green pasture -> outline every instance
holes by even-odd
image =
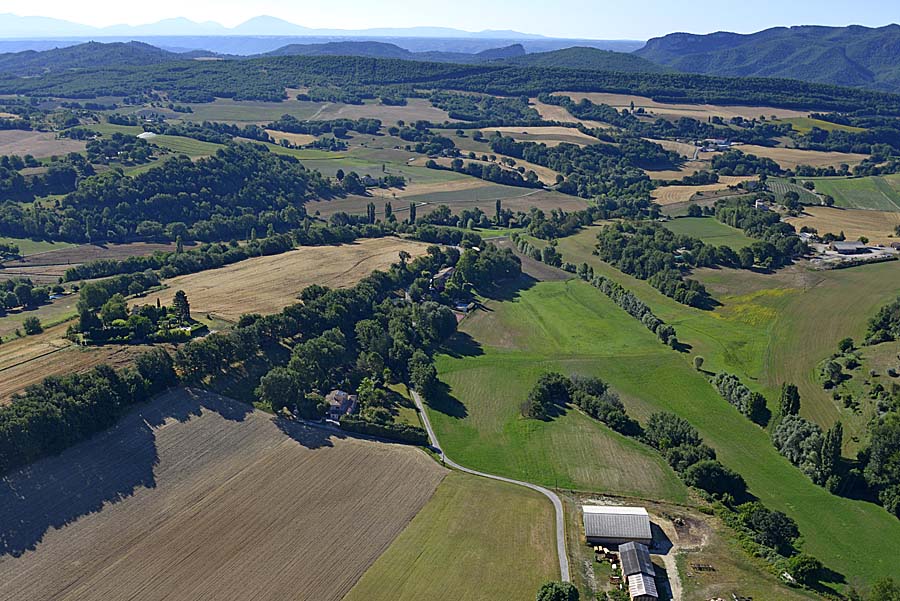
[[[814,127],[822,130],[829,131],[861,132],[866,130],[864,128],[842,125],[808,117],[794,117],[790,118],[779,119],[778,123],[790,123],[794,130],[802,134],[809,133]]]
[[[71,243],[40,240],[36,240],[25,238],[0,237],[0,243],[11,243],[15,244],[19,247],[19,251],[22,256],[26,256],[75,246]]]
[[[718,246],[728,246],[735,250],[751,245],[754,241],[748,237],[740,230],[724,224],[712,217],[680,217],[665,223],[665,227],[674,233],[694,237],[708,244]]]
[[[517,486],[453,471],[442,482],[429,502],[361,578],[346,597],[344,601],[418,601],[422,599],[499,599],[513,601],[531,601],[543,582],[560,578],[556,552],[553,509],[550,503],[539,494]]]
[[[859,586],[895,571],[895,557],[900,556],[900,522],[875,504],[836,497],[814,484],[776,452],[766,431],[745,418],[716,393],[704,375],[691,368],[691,353],[677,353],[659,343],[638,321],[629,317],[600,292],[579,281],[537,283],[530,288],[509,292],[503,301],[489,302],[485,313],[463,325],[463,336],[470,335],[437,361],[441,380],[449,386],[448,396],[436,398],[429,410],[445,450],[461,463],[515,477],[526,477],[546,484],[573,485],[610,493],[629,479],[628,475],[618,481],[598,475],[606,470],[618,471],[634,464],[632,458],[617,467],[616,459],[590,452],[595,461],[586,463],[579,451],[585,444],[565,440],[572,436],[555,433],[575,427],[565,422],[577,415],[571,410],[563,417],[547,423],[528,423],[517,413],[527,391],[542,371],[551,369],[597,375],[612,383],[633,416],[643,420],[654,411],[671,411],[691,421],[725,464],[743,474],[751,492],[772,508],[786,512],[798,522],[803,536],[803,548],[834,569],[840,568],[851,585]],[[641,486],[665,486],[661,476],[644,477]],[[690,329],[684,326],[678,332],[691,342]],[[643,466],[652,466],[652,457],[648,456]],[[727,343],[744,339],[734,334]],[[714,357],[726,356],[722,349]],[[718,342],[708,338],[708,346]]]
[[[854,209],[864,209],[886,211],[900,211],[900,175],[888,175],[857,178],[804,178],[804,181],[813,181],[818,193],[832,196],[835,200],[835,207]]]

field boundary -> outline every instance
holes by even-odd
[[[469,474],[520,486],[533,490],[547,497],[553,503],[556,519],[556,527],[557,549],[560,571],[560,579],[565,582],[571,581],[567,550],[567,545],[565,529],[565,517],[562,501],[556,493],[539,485],[474,470],[463,466],[450,459],[440,447],[436,434],[433,429],[421,396],[414,390],[410,389],[411,395],[421,415],[433,449],[441,458],[443,462],[453,468]]]

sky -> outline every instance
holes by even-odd
[[[893,0],[731,0],[702,1],[644,0],[635,3],[618,0],[456,0],[450,2],[395,0],[155,0],[148,2],[125,0],[42,0],[36,3],[17,0],[0,0],[0,13],[53,17],[95,26],[148,23],[171,17],[184,17],[197,21],[213,20],[229,27],[261,14],[276,16],[307,27],[353,29],[377,27],[444,26],[474,31],[489,29],[509,29],[555,37],[642,40],[677,31],[704,33],[719,31],[753,32],[773,26],[806,24],[879,26],[900,21],[900,2]]]

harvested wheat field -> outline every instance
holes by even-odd
[[[30,154],[37,158],[49,157],[55,155],[64,155],[70,152],[83,152],[86,146],[86,142],[63,138],[57,139],[56,134],[52,132],[45,132],[13,130],[0,131],[0,155],[23,155]]]
[[[427,502],[447,472],[417,449],[353,439],[292,423],[277,423],[270,417],[236,401],[204,392],[177,390],[132,411],[112,430],[0,480],[0,600],[111,601],[285,600],[336,601],[342,598]]]
[[[721,106],[706,104],[700,104],[660,103],[646,97],[625,94],[605,93],[559,92],[554,95],[561,95],[568,96],[577,102],[585,98],[596,104],[605,104],[618,109],[630,108],[633,101],[635,109],[643,108],[654,117],[674,118],[689,117],[700,120],[705,120],[709,117],[718,116],[727,119],[738,116],[746,118],[772,117],[781,118],[806,117],[810,111],[802,111],[780,108],[753,106]]]
[[[734,148],[745,153],[772,159],[784,169],[793,169],[800,165],[807,165],[815,167],[825,167],[832,166],[837,167],[842,164],[853,166],[859,164],[865,159],[867,155],[837,152],[826,152],[788,148],[774,148],[752,145],[739,145]]]
[[[695,159],[699,154],[699,148],[693,144],[682,142],[667,140],[663,140],[648,138],[644,138],[645,140],[659,145],[669,151],[675,152],[688,159]]]
[[[542,127],[495,127],[485,128],[480,131],[489,138],[497,131],[506,137],[510,137],[520,142],[528,142],[543,143],[550,147],[554,147],[564,143],[575,144],[581,146],[603,143],[601,140],[583,133],[579,130],[574,128],[558,126],[546,126]]]
[[[266,133],[278,143],[285,140],[294,145],[301,146],[309,144],[316,140],[315,136],[307,134],[292,133],[266,129]]]
[[[671,186],[661,187],[654,190],[651,195],[652,199],[659,205],[664,206],[681,203],[688,202],[696,195],[711,192],[718,192],[726,190],[731,186],[735,185],[741,180],[745,181],[753,178],[720,178],[732,181],[720,181],[719,183],[713,184],[690,186]]]
[[[871,244],[880,244],[887,245],[898,240],[894,235],[894,230],[900,223],[900,213],[870,210],[850,209],[844,209],[816,206],[804,208],[804,212],[800,217],[784,219],[798,230],[804,226],[813,227],[822,235],[829,232],[836,234],[843,231],[847,240],[856,240],[862,236],[867,237]]]
[[[710,163],[702,161],[687,161],[682,165],[680,169],[668,170],[649,170],[645,169],[644,171],[651,179],[667,181],[674,180],[680,180],[698,171],[706,170],[710,170]]]
[[[612,127],[611,125],[597,121],[589,120],[582,120],[575,117],[565,108],[560,106],[542,103],[535,98],[531,98],[530,103],[538,112],[543,120],[556,121],[564,123],[580,123],[590,128],[608,129]]]
[[[157,297],[165,304],[170,304],[176,290],[185,290],[193,311],[200,313],[213,313],[226,319],[235,320],[245,313],[273,314],[296,302],[298,294],[306,287],[315,284],[336,288],[351,286],[375,270],[386,270],[391,264],[399,261],[399,252],[405,250],[415,257],[425,254],[428,245],[392,237],[377,239],[367,239],[339,246],[303,247],[278,255],[252,258],[229,266],[174,278],[165,282],[169,289],[139,300],[139,303],[154,302]]]
[[[102,364],[106,364],[117,368],[132,364],[137,356],[149,350],[149,346],[116,345],[80,347],[63,338],[69,323],[64,323],[47,329],[43,334],[13,340],[0,346],[0,405],[9,402],[14,394],[21,392],[30,385],[38,383],[48,376],[59,376],[71,373],[80,373]]]

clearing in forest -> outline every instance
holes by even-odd
[[[51,458],[39,462],[0,481],[0,504],[4,508],[0,529],[0,600],[77,601],[193,601],[199,599],[249,599],[278,601],[289,598],[339,601],[426,504],[447,472],[417,448],[362,441],[288,422],[282,423],[239,402],[204,392],[177,390],[133,410],[112,429]]]

